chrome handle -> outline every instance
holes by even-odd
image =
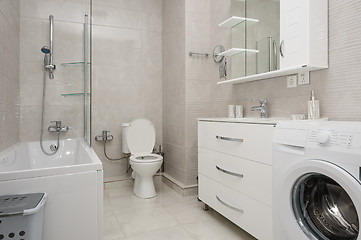
[[[284,46],[284,41],[285,40],[281,41],[280,46],[280,54],[283,58],[284,56],[284,51],[283,53],[284,49],[283,50]]]
[[[50,121],[50,123],[55,123],[55,127],[57,128],[61,128],[61,121],[57,120],[53,121]]]
[[[224,173],[235,176],[242,178],[243,178],[243,174],[236,173],[223,169],[216,165],[216,169]]]
[[[226,206],[234,210],[238,211],[243,214],[244,212],[245,211],[241,209],[230,204],[225,202],[216,195],[216,199],[221,203]]]
[[[233,138],[220,136],[216,135],[216,139],[224,140],[228,141],[243,142],[243,139]]]
[[[267,99],[258,99],[260,103],[260,106],[265,106],[267,103]]]

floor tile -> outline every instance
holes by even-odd
[[[132,191],[132,186],[129,182],[123,183],[112,182],[111,184],[105,184],[104,197],[104,240],[224,240],[256,240],[253,237],[212,209],[208,211],[202,211],[203,204],[197,200],[197,196],[184,197],[158,179],[154,182],[158,194],[155,198],[149,199],[141,199],[135,196]]]
[[[134,212],[125,213],[125,214],[116,215],[118,221],[125,236],[129,236],[145,232],[163,228],[168,227],[175,226],[178,224],[176,220],[161,207],[156,207],[158,208],[153,208],[145,209]]]
[[[161,239],[168,240],[193,240],[183,228],[179,226],[175,226],[175,227],[164,228],[157,230],[143,233],[130,237],[127,238],[127,240],[163,240]]]
[[[114,215],[109,215],[104,217],[104,229],[103,240],[114,240],[125,239],[124,235],[116,218]]]
[[[192,238],[196,240],[257,240],[251,236],[240,228],[223,217],[219,215],[215,214],[215,217],[209,219],[205,221],[194,222],[182,225]]]

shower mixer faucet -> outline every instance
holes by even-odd
[[[66,132],[70,129],[69,128],[68,126],[61,126],[61,121],[51,121],[51,123],[55,123],[55,125],[49,126],[48,129],[49,132]]]

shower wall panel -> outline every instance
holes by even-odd
[[[64,97],[60,94],[69,93],[78,93],[84,91],[84,72],[83,65],[79,64],[70,65],[73,67],[67,67],[62,64],[67,63],[71,63],[84,61],[84,15],[89,13],[89,0],[20,0],[20,7],[20,93],[20,141],[39,141],[41,120],[41,107],[44,71],[44,54],[40,51],[41,47],[49,45],[49,15],[54,15],[54,52],[53,56],[56,69],[54,72],[54,79],[46,79],[45,113],[44,118],[44,140],[56,140],[56,134],[52,134],[47,131],[47,127],[51,125],[50,121],[55,120],[62,120],[62,125],[69,126],[69,132],[60,134],[61,138],[83,138],[84,134],[83,123],[83,117],[84,100],[83,96],[74,96]]]

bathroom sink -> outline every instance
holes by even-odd
[[[266,118],[235,118],[217,117],[214,117],[210,118],[198,118],[198,121],[205,121],[224,122],[244,123],[263,124],[270,124],[274,125],[280,122],[285,121],[296,121],[294,122],[300,121],[315,122],[324,121],[328,121],[328,118],[323,118],[311,120],[291,120],[291,118],[274,117]]]
[[[288,121],[292,119],[288,118],[275,117],[267,118],[227,118],[218,117],[214,118],[199,118],[197,119],[201,121],[204,120],[209,121],[228,122],[234,122],[249,123],[268,124],[275,124],[281,121]]]

